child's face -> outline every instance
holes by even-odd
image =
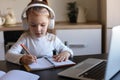
[[[30,14],[28,16],[28,21],[30,33],[34,36],[36,36],[38,38],[45,35],[46,34],[49,23],[49,19],[48,16],[44,15],[40,15]]]

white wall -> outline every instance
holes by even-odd
[[[87,13],[87,17],[88,21],[97,21],[98,19],[98,1],[96,0],[76,0],[80,6],[84,7],[85,9],[86,7]]]
[[[120,0],[107,0],[107,5],[106,3],[107,7],[107,27],[112,27],[118,25],[120,25],[120,8],[119,10],[120,6]]]
[[[56,21],[68,21],[67,13],[66,9],[67,7],[67,3],[73,1],[77,1],[79,5],[81,5],[85,7],[86,9],[87,7],[88,14],[87,16],[88,20],[97,20],[97,15],[98,17],[97,13],[98,15],[97,10],[97,0],[48,0],[49,4],[53,9],[55,11],[56,17]],[[6,13],[7,12],[7,8],[13,8],[13,9],[15,13],[17,18],[17,22],[21,22],[21,17],[20,17],[22,12],[24,8],[31,0],[0,0],[0,10],[2,13]]]
[[[0,0],[0,10],[2,14],[5,14],[7,12],[7,8],[13,8],[14,11],[17,19],[17,22],[20,22],[21,21],[21,17],[20,16],[22,12],[25,7],[31,0]]]
[[[90,21],[97,21],[98,19],[98,5],[97,0],[48,0],[50,5],[54,10],[56,15],[56,21],[67,21],[68,19],[66,13],[67,15],[66,7],[67,9],[67,3],[73,1],[71,2],[76,1],[77,1],[78,5],[83,7],[86,8],[87,12],[87,20]]]
[[[49,4],[53,9],[55,11],[56,17],[56,21],[67,21],[68,20],[67,15],[67,10],[66,12],[67,8],[67,3],[72,1],[76,1],[74,0],[48,0]]]

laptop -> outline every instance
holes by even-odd
[[[120,69],[120,26],[116,26],[112,28],[112,35],[110,49],[108,57],[108,59],[106,60],[94,58],[89,58],[77,64],[76,65],[64,70],[64,71],[59,72],[58,75],[61,76],[71,78],[83,80],[120,80],[120,71],[119,73]]]

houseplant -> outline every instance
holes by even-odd
[[[78,10],[76,2],[69,2],[68,4],[67,2],[67,7],[68,13],[67,13],[70,23],[76,23],[77,21]]]

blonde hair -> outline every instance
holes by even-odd
[[[45,15],[49,17],[51,17],[50,14],[50,12],[47,8],[38,6],[35,6],[30,8],[26,11],[26,15],[28,19],[28,15],[32,13],[32,14],[37,15]],[[42,1],[34,1],[30,3],[29,2],[28,6],[32,4],[33,4],[37,3],[46,5],[48,4]]]

